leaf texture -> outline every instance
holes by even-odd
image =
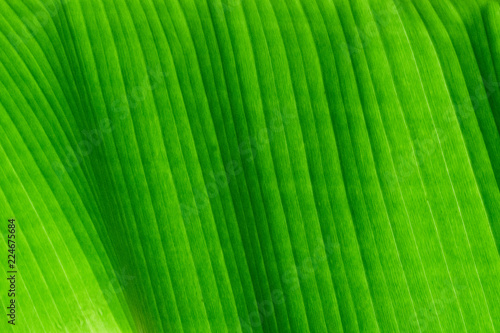
[[[2,245],[7,251],[7,219],[16,218],[16,327],[4,320],[2,331],[49,332],[500,332],[500,5],[497,0],[39,0],[0,1],[0,207],[5,226],[0,235]],[[1,292],[2,305],[10,302],[6,292]],[[0,269],[5,277],[9,270],[5,263]]]

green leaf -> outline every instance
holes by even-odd
[[[1,331],[51,332],[500,332],[500,3],[496,0],[45,0],[0,1],[0,222],[0,242],[6,258],[0,269],[4,277],[0,292],[5,313]]]

